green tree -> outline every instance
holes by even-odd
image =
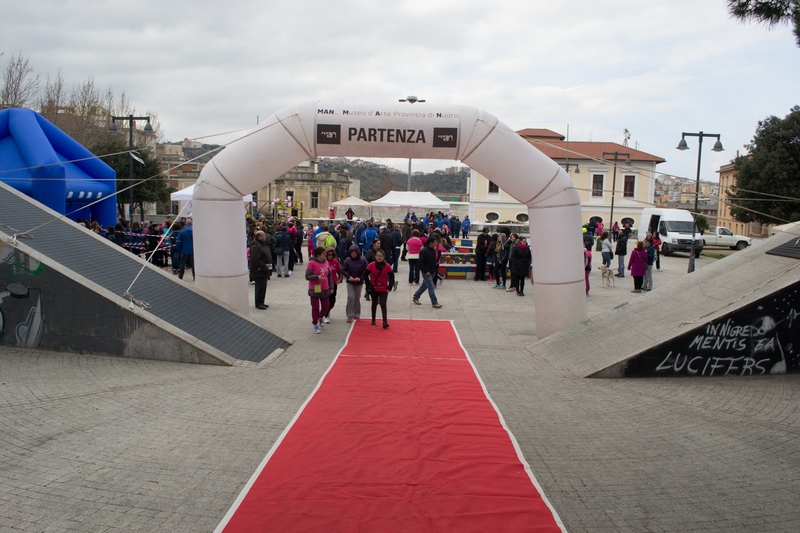
[[[731,201],[731,212],[734,219],[741,222],[759,222],[765,224],[779,224],[783,221],[800,221],[800,146],[800,106],[794,106],[784,119],[774,116],[769,117],[759,123],[751,143],[746,146],[750,154],[737,157],[734,161],[736,176],[736,189],[730,193]]]
[[[129,166],[131,159],[127,153],[128,147],[124,141],[109,135],[107,139],[101,141],[94,145],[91,150],[96,156],[103,156],[109,154],[117,154],[107,157],[102,157],[103,161],[115,170],[117,178],[117,191],[121,191],[133,184],[133,188],[117,193],[117,200],[118,212],[121,217],[126,217],[122,204],[131,203],[134,212],[138,210],[140,214],[140,220],[144,220],[144,203],[169,202],[171,192],[175,191],[175,187],[169,187],[166,177],[161,174],[157,160],[144,150],[138,151],[137,157],[143,160],[144,164],[133,160],[133,183],[131,183],[129,173]]]
[[[708,230],[710,226],[707,217],[699,213],[695,213],[695,219],[696,225],[699,231],[704,232]]]
[[[754,21],[763,23],[770,27],[780,24],[793,24],[797,44],[800,48],[800,0],[728,0],[729,11],[732,16],[742,21]]]

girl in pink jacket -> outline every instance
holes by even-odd
[[[305,275],[306,280],[308,280],[308,294],[311,300],[312,314],[312,322],[315,334],[321,333],[321,329],[324,325],[323,318],[327,313],[329,309],[329,298],[330,294],[329,279],[329,268],[327,262],[324,257],[325,252],[325,248],[321,247],[316,247],[313,256],[309,259]]]
[[[336,250],[332,247],[328,247],[325,252],[329,275],[329,285],[331,292],[329,298],[329,304],[328,311],[323,318],[325,324],[330,323],[330,313],[335,304],[338,286],[344,279],[342,268],[339,261],[336,256]]]

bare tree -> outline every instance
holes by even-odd
[[[59,113],[63,113],[63,109],[66,104],[67,97],[63,74],[59,68],[54,78],[51,79],[50,75],[48,74],[44,87],[39,95],[38,106],[39,112],[49,120],[55,124]]]
[[[30,64],[29,60],[20,51],[17,55],[12,55],[3,73],[3,84],[0,90],[0,107],[22,108],[26,107],[29,103],[33,103],[37,95],[39,86],[39,76],[32,76],[33,68]]]
[[[0,90],[0,107],[29,107],[35,109],[44,117],[84,146],[90,148],[107,138],[112,116],[138,115],[124,91],[118,97],[111,87],[101,92],[92,76],[68,90],[62,71],[58,70],[53,78],[48,75],[40,92],[40,77],[33,75],[33,68],[27,58],[21,52],[11,57],[3,72],[3,84]],[[163,136],[157,116],[148,112],[155,135],[144,135],[142,131],[144,124],[136,123],[134,133],[134,146],[155,153],[155,145]],[[117,125],[120,132],[127,133],[128,121],[118,121]]]

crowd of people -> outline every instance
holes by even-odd
[[[361,297],[371,302],[371,320],[375,325],[380,307],[383,328],[389,328],[387,305],[389,291],[397,290],[400,262],[407,262],[409,285],[419,287],[412,296],[412,304],[421,305],[420,299],[427,292],[433,308],[442,308],[436,296],[436,287],[444,281],[439,269],[444,253],[456,251],[452,239],[468,237],[471,224],[468,215],[462,219],[439,212],[418,216],[410,211],[400,224],[390,220],[323,220],[305,225],[298,219],[271,221],[261,217],[247,217],[247,249],[250,281],[254,286],[256,309],[267,309],[266,296],[268,280],[274,275],[278,278],[291,278],[297,265],[305,264],[305,272],[312,309],[312,321],[315,332],[319,334],[330,319],[341,283],[346,289],[345,313],[348,322],[361,319]],[[189,269],[194,277],[194,252],[192,219],[183,217],[177,221],[169,217],[164,223],[118,221],[117,225],[102,229],[97,222],[79,221],[87,228],[138,255],[142,255],[159,267],[170,267],[181,280]],[[476,259],[475,281],[492,282],[492,287],[524,296],[525,279],[530,275],[531,252],[526,239],[504,228],[492,235],[485,227],[478,236],[475,249]]]
[[[194,277],[192,220],[186,217],[176,220],[169,216],[162,224],[148,221],[135,221],[131,222],[121,217],[116,225],[102,228],[97,221],[89,221],[77,218],[76,222],[91,231],[126,249],[135,255],[143,257],[159,267],[172,267],[172,273],[182,279],[187,268],[191,269]]]
[[[346,288],[345,314],[348,323],[360,319],[362,298],[371,302],[371,324],[377,324],[379,308],[384,329],[389,327],[387,304],[389,293],[397,289],[401,262],[407,262],[409,285],[418,287],[412,297],[412,304],[422,305],[421,298],[426,292],[433,308],[443,307],[436,297],[436,288],[444,281],[438,267],[443,261],[443,254],[456,251],[452,239],[468,234],[471,223],[468,216],[462,220],[439,212],[419,216],[410,211],[400,224],[390,220],[323,220],[305,226],[298,220],[291,218],[273,223],[262,219],[248,219],[248,251],[251,281],[255,286],[255,307],[262,310],[269,307],[265,301],[267,282],[274,273],[279,278],[292,276],[296,265],[304,263],[303,241],[306,245],[305,277],[312,309],[312,324],[315,333],[321,333],[330,318],[341,284]],[[503,289],[524,296],[525,279],[530,273],[531,255],[527,240],[505,229],[491,236],[485,228],[478,237],[476,280],[493,283],[493,288]],[[507,269],[511,274],[509,283]]]
[[[267,282],[274,273],[279,278],[292,276],[296,265],[305,263],[311,301],[313,325],[317,334],[329,322],[340,284],[345,283],[347,295],[346,314],[348,323],[361,318],[361,293],[371,304],[372,323],[376,324],[376,312],[380,306],[384,329],[388,328],[387,309],[388,292],[397,289],[400,262],[408,262],[408,284],[419,287],[412,297],[412,303],[421,305],[420,299],[427,290],[433,308],[442,308],[434,291],[443,278],[439,271],[443,253],[455,251],[452,238],[468,238],[471,222],[466,215],[462,221],[455,215],[448,216],[441,212],[418,216],[412,210],[400,224],[390,220],[322,220],[305,226],[298,219],[274,222],[261,218],[247,218],[248,257],[251,283],[255,285],[255,308],[267,310],[266,297]],[[163,224],[122,220],[103,229],[96,221],[77,220],[88,229],[162,267],[172,266],[172,273],[182,279],[189,268],[194,278],[192,220],[183,217],[178,220],[168,218]],[[644,241],[635,241],[629,254],[628,245],[632,231],[629,223],[622,227],[615,221],[610,232],[604,229],[602,222],[591,221],[583,227],[584,259],[586,294],[590,291],[589,274],[592,270],[592,248],[600,250],[603,265],[610,270],[613,257],[617,255],[616,277],[624,278],[626,269],[634,280],[634,293],[653,290],[653,269],[660,271],[660,235],[648,232]],[[491,235],[485,226],[475,240],[475,280],[491,283],[493,288],[525,296],[525,281],[529,276],[533,283],[531,250],[526,239],[504,227]],[[307,243],[307,262],[303,253],[303,241]]]
[[[591,252],[594,246],[598,246],[602,257],[602,263],[607,269],[612,269],[611,262],[616,254],[618,260],[617,271],[615,277],[624,278],[626,269],[625,261],[628,254],[628,243],[632,230],[629,224],[625,224],[623,228],[615,221],[612,227],[612,232],[604,231],[602,222],[595,223],[591,222],[583,227],[584,259],[584,264],[586,275],[586,292],[588,296],[590,289],[589,274],[592,270],[592,256]],[[646,237],[644,241],[634,241],[634,247],[630,254],[627,267],[634,282],[633,293],[650,292],[653,288],[653,268],[661,273],[660,255],[661,241],[659,232],[646,232]]]

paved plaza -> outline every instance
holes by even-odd
[[[321,336],[313,333],[301,264],[293,277],[269,281],[266,312],[253,309],[250,315],[293,344],[284,352],[257,365],[226,367],[29,350],[0,348],[0,532],[115,532],[132,531],[211,532],[217,526],[272,445],[316,385],[344,343],[349,328],[341,298]],[[800,532],[800,376],[684,379],[578,379],[524,349],[536,338],[532,286],[522,298],[474,281],[447,281],[436,291],[443,308],[433,309],[425,294],[421,306],[412,305],[406,264],[402,263],[398,290],[389,295],[389,318],[452,319],[483,381],[520,445],[539,483],[569,532]],[[622,305],[657,293],[661,287],[686,275],[688,256],[663,257],[663,272],[654,273],[654,292],[632,295],[632,278],[616,278],[617,288],[603,289],[596,269],[587,308],[593,318]],[[609,337],[628,325],[608,323]],[[715,261],[701,256],[698,270]],[[369,316],[369,302],[364,302],[362,316]]]

